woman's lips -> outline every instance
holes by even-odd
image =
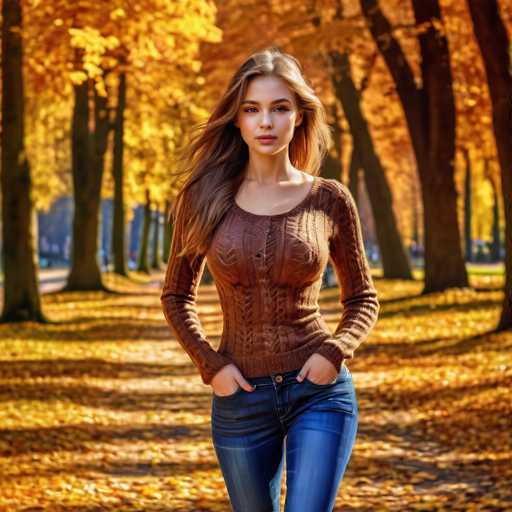
[[[263,143],[268,143],[272,142],[277,139],[277,137],[267,136],[269,137],[263,136],[265,137],[257,137],[257,141],[258,140]]]

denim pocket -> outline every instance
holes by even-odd
[[[348,368],[343,363],[341,369],[334,381],[328,383],[322,384],[316,383],[312,381],[306,377],[304,378],[304,382],[309,384],[314,387],[320,388],[324,388],[335,385],[339,382],[347,380],[351,378],[351,375]]]
[[[323,384],[312,382],[309,378],[305,377],[304,379],[304,383],[307,383],[313,386],[318,387],[326,387],[331,386],[337,383],[338,381],[338,375],[335,380],[331,382]]]
[[[299,399],[304,400],[310,410],[327,411],[335,411],[347,413],[351,415],[358,415],[358,409],[357,399],[353,380],[348,368],[344,367],[337,377],[335,381],[325,384],[318,384],[306,379],[298,386],[306,384],[302,389],[302,393],[299,393]]]
[[[228,395],[218,395],[214,392],[212,390],[212,392],[214,399],[221,400],[227,400],[233,398],[234,398],[240,394],[243,389],[240,385],[236,391]]]

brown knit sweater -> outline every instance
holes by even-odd
[[[324,355],[340,372],[343,359],[351,359],[356,349],[366,338],[377,320],[380,307],[365,253],[359,218],[354,201],[347,187],[335,179],[315,177],[311,190],[301,202],[285,213],[270,215],[258,215],[242,209],[234,200],[216,230],[206,255],[194,258],[176,257],[180,238],[180,222],[176,222],[161,299],[165,318],[182,346],[201,373],[202,380],[206,385],[223,366],[233,362],[245,377],[258,377],[300,368],[312,353]],[[196,294],[206,261],[217,288],[223,313],[223,330],[218,350],[214,350],[206,338],[196,310]],[[324,270],[330,258],[340,286],[340,300],[343,308],[340,320],[334,332],[330,331],[319,310],[318,298]]]

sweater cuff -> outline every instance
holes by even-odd
[[[351,359],[353,355],[344,353],[339,341],[332,339],[326,339],[315,352],[327,358],[336,368],[339,374],[344,359]]]
[[[234,362],[225,356],[213,350],[209,354],[208,358],[200,368],[199,368],[202,380],[203,383],[209,385],[215,374],[219,371],[225,366]]]

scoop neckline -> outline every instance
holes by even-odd
[[[277,218],[286,216],[291,214],[302,207],[311,197],[318,186],[320,182],[320,177],[312,174],[313,178],[311,186],[308,192],[305,197],[289,210],[281,213],[273,214],[257,214],[241,208],[233,197],[233,204],[235,209],[242,214],[248,217],[253,218]]]

